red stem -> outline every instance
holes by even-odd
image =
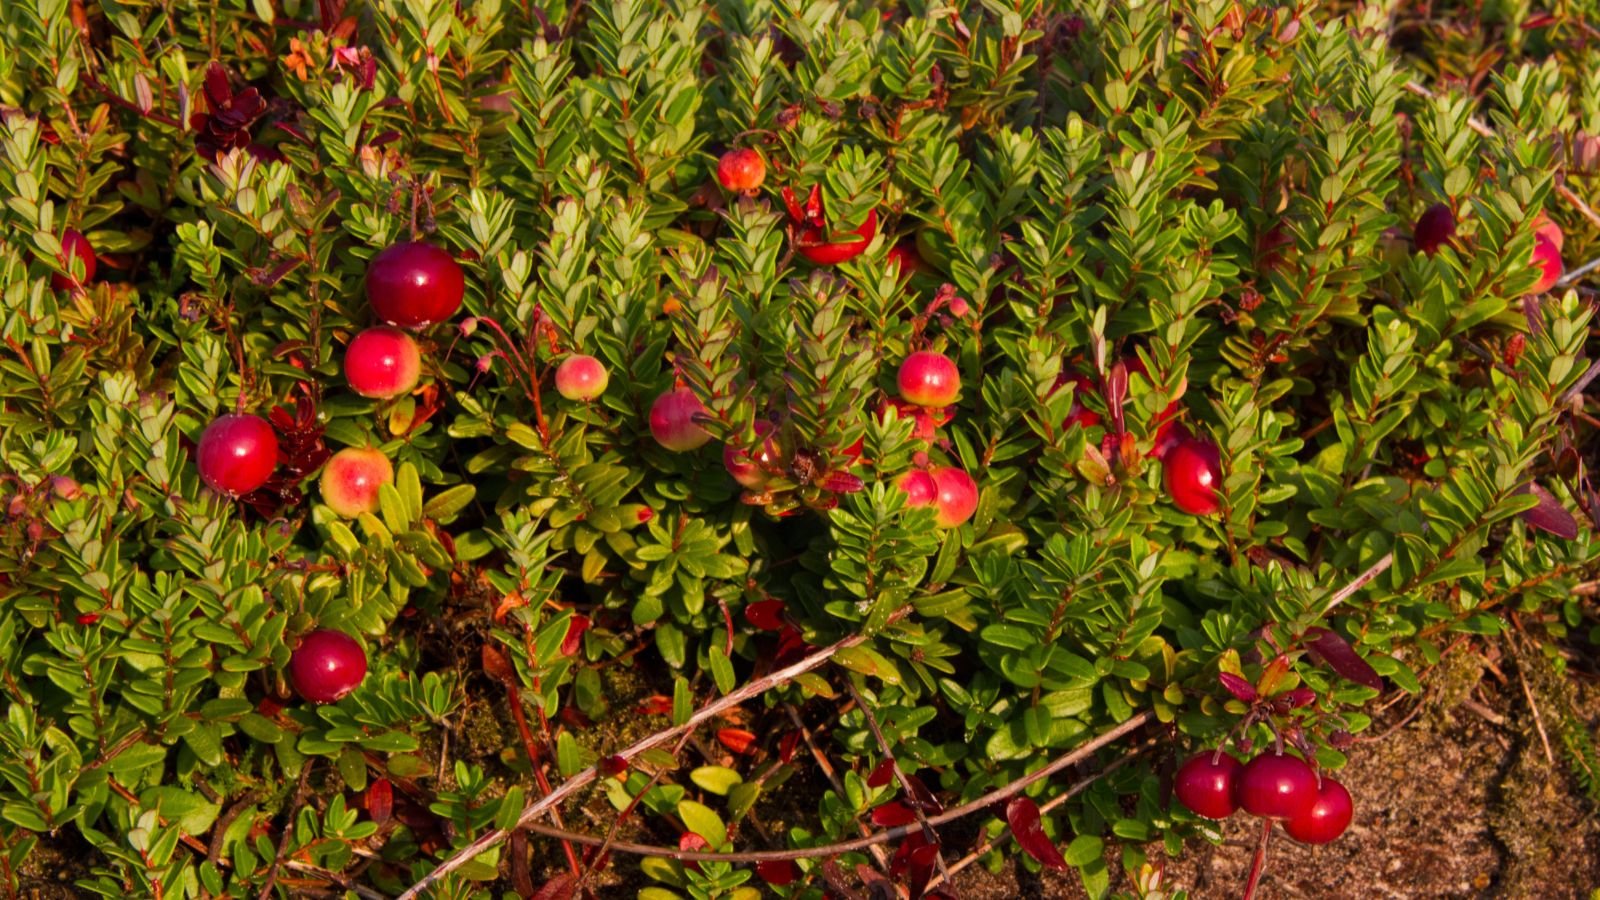
[[[1268,847],[1273,827],[1273,819],[1263,819],[1261,833],[1242,900],[1253,900],[1262,875],[1264,870]]]

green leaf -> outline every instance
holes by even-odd
[[[742,783],[743,779],[740,774],[732,769],[720,766],[702,766],[692,771],[690,777],[695,784],[708,792],[722,796],[726,796],[733,787]]]
[[[726,841],[726,829],[720,817],[709,808],[695,801],[682,799],[677,806],[677,814],[688,830],[703,837],[712,848],[720,848]]]

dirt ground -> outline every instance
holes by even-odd
[[[1525,898],[1541,900],[1600,898],[1600,814],[1568,778],[1558,737],[1543,720],[1558,765],[1552,769],[1516,673],[1507,670],[1505,684],[1484,670],[1482,680],[1460,692],[1460,702],[1448,709],[1423,710],[1408,724],[1384,738],[1357,747],[1343,779],[1357,802],[1354,823],[1345,838],[1321,848],[1304,847],[1277,833],[1270,846],[1266,870],[1257,897],[1263,900],[1286,898]],[[1225,823],[1223,846],[1192,840],[1182,858],[1167,861],[1164,884],[1170,891],[1187,890],[1194,900],[1240,897],[1246,882],[1257,835],[1253,820],[1241,815]],[[1008,864],[999,876],[970,869],[957,877],[962,900],[1085,897],[1075,875],[1035,877]],[[1576,678],[1576,704],[1590,735],[1600,741],[1600,683],[1592,674],[1596,659],[1574,660],[1574,669],[1588,668]],[[1411,714],[1404,701],[1393,706],[1374,730],[1375,735]],[[1124,879],[1115,890],[1130,890]]]

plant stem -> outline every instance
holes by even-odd
[[[1263,819],[1261,832],[1247,883],[1241,900],[1253,900],[1264,870],[1269,842],[1274,824],[1272,819]]]

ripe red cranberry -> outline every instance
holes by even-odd
[[[1545,233],[1538,233],[1536,237],[1536,242],[1532,257],[1533,263],[1541,271],[1541,278],[1532,289],[1530,293],[1541,294],[1552,289],[1564,274],[1564,267],[1560,249]]]
[[[1309,765],[1298,757],[1264,753],[1246,763],[1238,778],[1238,805],[1250,814],[1265,818],[1289,819],[1305,814],[1318,798],[1317,776]]]
[[[940,353],[929,351],[919,351],[909,355],[898,369],[897,384],[900,395],[907,401],[923,407],[943,407],[955,403],[960,387],[960,374],[954,362],[948,357]]]
[[[443,248],[420,242],[404,242],[390,246],[375,256],[369,264],[366,276],[366,293],[370,304],[380,319],[391,324],[413,329],[449,319],[460,308],[464,292],[464,274],[459,264]]]
[[[1533,222],[1536,235],[1542,235],[1556,246],[1557,251],[1564,251],[1564,232],[1542,209],[1534,218]]]
[[[575,354],[566,358],[558,367],[554,379],[557,392],[568,400],[585,402],[595,400],[603,394],[609,382],[609,375],[603,364],[595,357],[582,354]]]
[[[1331,777],[1323,776],[1321,783],[1321,788],[1314,802],[1300,814],[1285,821],[1284,827],[1291,837],[1301,842],[1311,844],[1327,844],[1340,837],[1348,827],[1353,817],[1353,803],[1350,793],[1341,783]]]
[[[751,148],[741,148],[726,152],[720,157],[717,167],[717,179],[723,188],[728,191],[753,193],[759,189],[764,181],[766,173],[766,164],[759,152]]]
[[[231,414],[218,417],[202,433],[196,451],[197,466],[202,479],[215,490],[233,497],[248,493],[262,486],[271,476],[277,464],[279,447],[276,435],[268,422],[257,416],[245,414]]]
[[[344,369],[347,382],[358,395],[376,399],[391,399],[408,393],[415,388],[421,373],[421,355],[415,340],[406,332],[390,326],[376,326],[362,331],[352,339],[345,354]]]
[[[56,291],[68,291],[88,284],[94,280],[97,267],[97,259],[92,247],[84,235],[76,229],[67,228],[63,233],[61,239],[62,249],[57,261],[70,273],[74,270],[73,260],[77,260],[83,266],[83,276],[80,282],[67,274],[56,273],[52,275],[51,284]]]
[[[1073,402],[1066,419],[1062,423],[1063,431],[1075,425],[1085,429],[1099,425],[1102,420],[1100,415],[1083,404],[1082,397],[1097,391],[1094,382],[1086,375],[1076,372],[1063,372],[1057,376],[1054,389],[1058,389],[1070,383],[1074,386]]]
[[[1418,219],[1414,228],[1413,239],[1417,249],[1430,256],[1434,255],[1438,249],[1452,239],[1456,233],[1455,217],[1450,208],[1441,202],[1428,207]]]
[[[652,435],[662,447],[675,452],[684,452],[698,449],[710,440],[711,435],[694,420],[694,416],[706,413],[705,407],[693,391],[687,388],[677,388],[663,393],[654,402],[649,414],[649,424]]]
[[[758,490],[766,485],[771,476],[781,466],[781,451],[769,437],[777,427],[769,420],[757,420],[754,425],[754,431],[759,441],[754,452],[733,444],[724,445],[723,459],[725,467],[736,482],[747,488]]]
[[[1221,507],[1220,489],[1222,480],[1219,450],[1213,442],[1201,438],[1191,438],[1180,442],[1167,453],[1163,460],[1164,482],[1166,489],[1174,504],[1180,509],[1193,515],[1204,516],[1216,513]]]
[[[1238,808],[1235,798],[1235,791],[1243,766],[1236,758],[1225,753],[1219,755],[1210,750],[1190,758],[1178,771],[1174,785],[1175,796],[1184,806],[1196,814],[1209,819],[1220,820],[1231,816]]]
[[[367,671],[366,655],[358,642],[349,635],[335,630],[319,629],[307,634],[293,652],[288,667],[290,680],[297,693],[306,700],[319,704],[335,702],[359,686]]]
[[[335,513],[345,518],[354,518],[363,513],[373,513],[379,509],[379,487],[393,482],[393,467],[389,459],[376,449],[362,448],[346,448],[336,453],[327,461],[318,484],[324,501]]]
[[[907,494],[905,504],[906,508],[926,507],[937,503],[939,495],[939,487],[933,476],[929,472],[919,469],[915,469],[900,476],[894,484]]]
[[[908,279],[914,274],[925,274],[932,271],[917,250],[914,242],[904,239],[889,250],[886,257],[887,263],[891,266],[897,267],[901,281]]]
[[[938,490],[936,526],[946,529],[956,527],[970,519],[976,509],[979,497],[976,483],[965,471],[952,467],[933,469],[932,476]]]

